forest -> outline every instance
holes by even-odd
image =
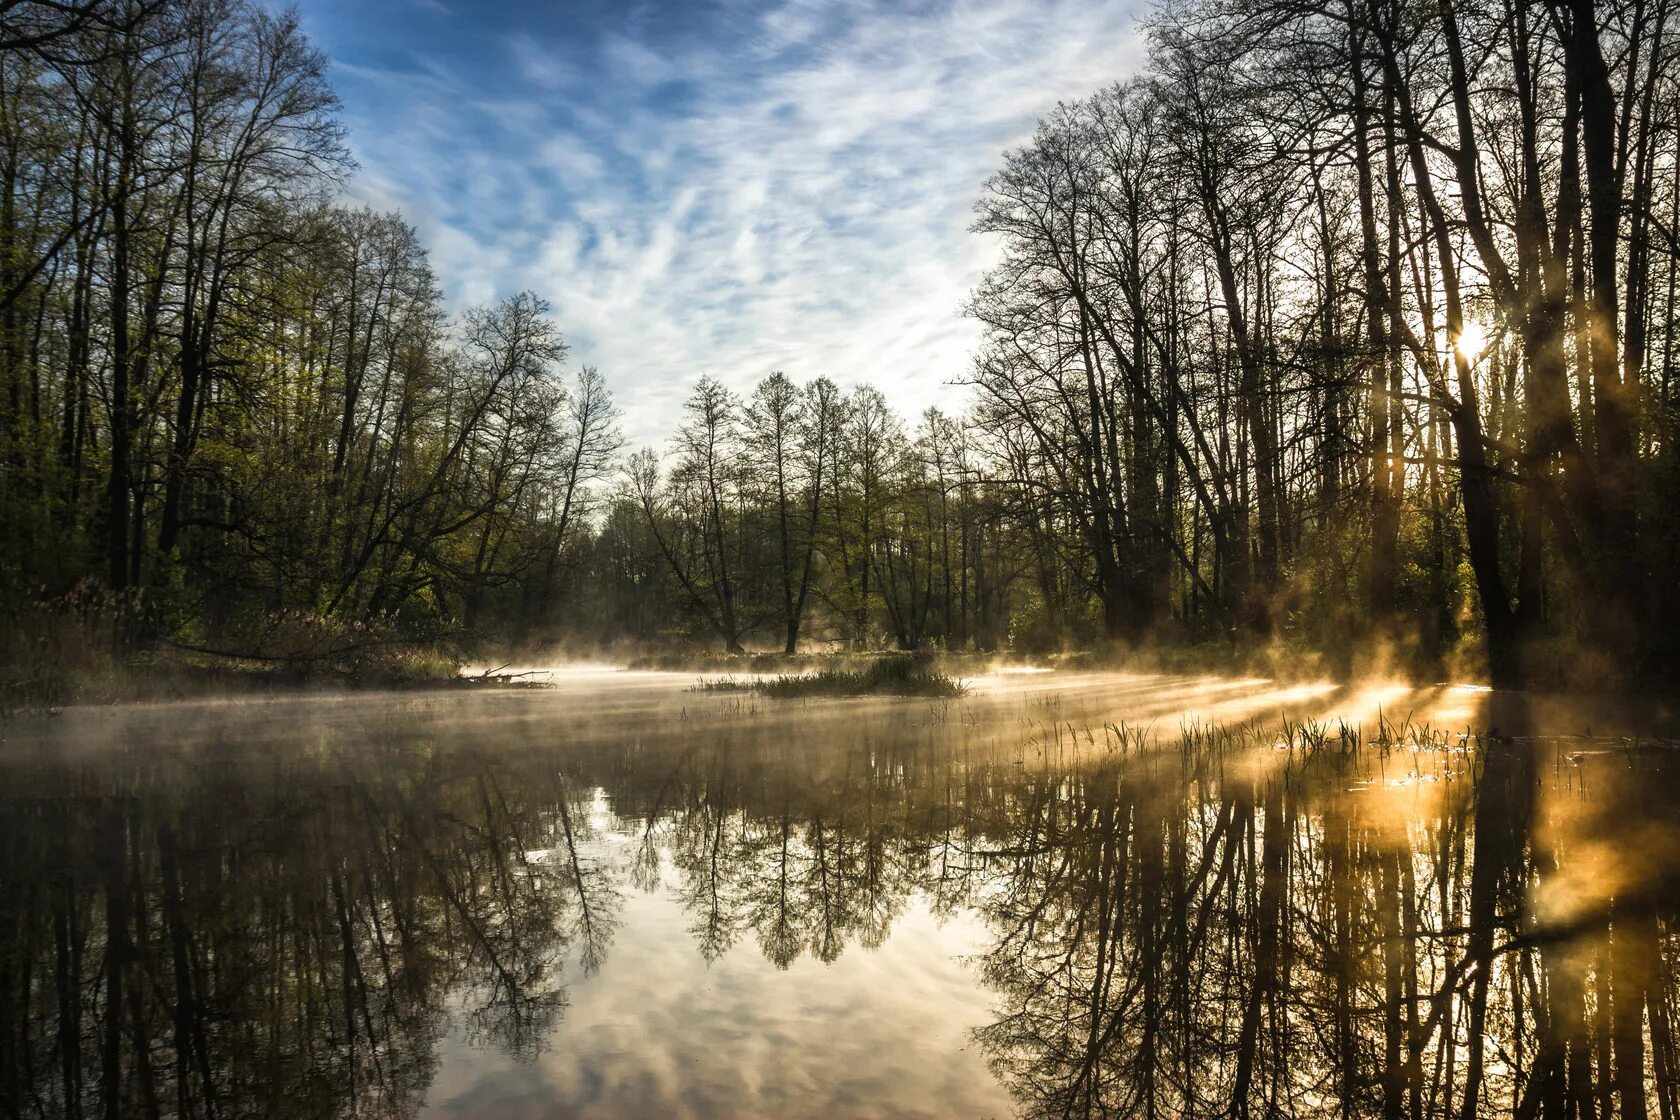
[[[447,302],[413,225],[345,202],[353,171],[326,60],[290,12],[240,0],[4,0],[0,13],[0,662],[22,682],[73,647],[304,666],[397,651],[416,664],[484,648],[703,646],[720,650],[1206,651],[1211,658],[1264,650],[1344,673],[1375,668],[1517,685],[1646,685],[1680,670],[1680,392],[1674,324],[1680,229],[1680,84],[1669,0],[1165,0],[1147,14],[1148,62],[1124,80],[1053,108],[976,191],[972,233],[997,249],[965,308],[981,333],[961,409],[900,416],[882,389],[925,372],[882,368],[874,385],[753,370],[697,377],[668,443],[636,450],[623,440],[608,372],[570,360],[565,326],[536,292],[460,309]]]

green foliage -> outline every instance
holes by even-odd
[[[975,222],[1003,254],[966,307],[983,332],[966,413],[901,416],[882,387],[769,374],[744,394],[711,375],[696,382],[668,447],[621,458],[611,395],[594,369],[563,373],[568,348],[543,299],[529,292],[449,316],[417,232],[400,217],[331,203],[349,163],[325,62],[291,15],[236,1],[138,5],[131,28],[66,25],[64,50],[6,52],[0,92],[0,146],[8,170],[0,239],[0,610],[22,619],[93,580],[126,604],[113,665],[189,647],[203,656],[347,677],[366,675],[367,635],[446,659],[480,644],[707,643],[715,648],[976,649],[1043,655],[1084,647],[1227,664],[1308,663],[1326,672],[1493,675],[1505,682],[1666,683],[1680,657],[1677,356],[1676,249],[1653,222],[1676,203],[1672,78],[1655,60],[1669,15],[1531,44],[1521,70],[1495,50],[1481,98],[1448,67],[1409,65],[1379,4],[1336,22],[1264,2],[1252,35],[1205,0],[1162,11],[1145,75],[1058,107],[987,184]],[[1452,19],[1469,41],[1508,41],[1497,6],[1465,8],[1417,29],[1417,51],[1441,56]],[[1585,168],[1592,220],[1548,151],[1608,152],[1612,139],[1630,158]],[[1575,91],[1639,116],[1549,112]],[[1324,84],[1290,90],[1297,73],[1324,74]],[[1472,161],[1483,202],[1458,182]],[[1546,284],[1584,285],[1564,300]]]

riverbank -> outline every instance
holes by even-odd
[[[465,655],[448,643],[360,627],[335,625],[310,618],[277,616],[263,634],[242,636],[237,650],[218,648],[188,633],[173,638],[123,639],[118,613],[102,607],[83,611],[17,613],[0,621],[0,716],[72,706],[194,699],[275,692],[443,689],[520,685],[519,679],[496,671],[462,674]]]
[[[588,650],[563,649],[506,655],[520,664],[579,661],[619,665],[630,670],[690,672],[706,676],[807,674],[862,669],[880,660],[909,659],[925,663],[946,675],[958,678],[981,676],[1003,669],[1024,668],[1071,672],[1123,671],[1174,674],[1213,674],[1237,677],[1263,677],[1282,682],[1386,679],[1421,686],[1447,681],[1485,684],[1485,672],[1474,658],[1449,664],[1419,662],[1382,643],[1367,642],[1334,655],[1310,647],[1281,641],[1265,644],[1163,639],[1143,646],[1100,645],[1043,652],[925,649],[912,651],[840,649],[787,654],[779,651],[726,652],[694,646],[622,647]]]
[[[1269,644],[1165,639],[1135,647],[1113,645],[1029,654],[1012,651],[815,649],[791,655],[767,649],[730,654],[693,643],[507,646],[472,641],[457,633],[417,635],[392,625],[377,629],[304,615],[279,615],[214,640],[192,632],[120,642],[117,612],[103,608],[15,613],[0,626],[0,714],[62,707],[277,692],[542,687],[541,675],[518,668],[586,663],[629,670],[689,673],[700,679],[787,678],[789,692],[820,688],[799,679],[822,676],[842,691],[880,692],[870,682],[891,681],[899,663],[958,683],[1012,668],[1084,673],[1109,671],[1261,678],[1282,684],[1376,680],[1413,685],[1486,683],[1485,672],[1474,652],[1449,664],[1421,661],[1400,645],[1365,639],[1331,652],[1279,638]],[[1547,650],[1537,664],[1537,682],[1548,691],[1591,692],[1631,691],[1605,686],[1611,675],[1574,650]]]

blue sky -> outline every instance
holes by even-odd
[[[818,0],[473,4],[463,0],[301,0],[305,29],[329,55],[358,167],[349,193],[379,208],[399,208],[421,231],[451,305],[482,302],[528,287],[551,301],[577,362],[599,365],[624,410],[627,435],[639,445],[667,436],[692,382],[707,372],[742,391],[768,371],[876,383],[908,417],[931,403],[956,408],[978,333],[959,308],[996,249],[966,227],[985,178],[1058,100],[1079,97],[1134,70],[1141,56],[1135,0],[944,0],[890,4]]]

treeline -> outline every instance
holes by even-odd
[[[1390,638],[1434,658],[1467,641],[1481,647],[1496,682],[1574,670],[1564,659],[1590,655],[1596,668],[1657,677],[1675,665],[1680,519],[1675,516],[1677,103],[1673,6],[1664,0],[1439,3],[1404,0],[1193,0],[1163,6],[1153,19],[1151,64],[1140,77],[1056,110],[989,185],[977,225],[1004,240],[1005,257],[973,302],[991,337],[978,369],[979,415],[1020,485],[1073,542],[1110,633],[1133,634],[1170,615],[1251,633]]]
[[[606,556],[642,556],[643,568],[629,579],[609,578],[596,600],[609,610],[637,610],[642,586],[652,583],[668,607],[655,620],[683,619],[738,652],[749,636],[775,637],[785,652],[797,652],[802,635],[852,646],[891,644],[908,651],[931,644],[992,649],[1021,642],[1020,626],[1044,622],[1018,577],[1029,550],[967,427],[930,408],[910,430],[878,389],[865,383],[845,393],[824,377],[800,386],[780,372],[761,380],[743,402],[712,378],[703,378],[685,404],[685,416],[666,459],[646,449],[629,458],[627,486],[596,545]],[[619,614],[611,631],[651,636],[635,616]],[[628,574],[629,568],[608,562],[591,566],[600,575]]]
[[[16,5],[4,13],[0,253],[4,586],[9,604],[58,602],[84,579],[117,592],[141,639],[256,648],[306,624],[324,633],[465,634],[515,641],[705,638],[729,649],[821,643],[1033,649],[1165,641],[1332,652],[1347,663],[1389,660],[1422,672],[1483,667],[1497,680],[1661,680],[1680,663],[1674,315],[1680,219],[1680,101],[1670,0],[1424,3],[1419,0],[1174,0],[1152,16],[1150,63],[1137,77],[1056,109],[987,184],[974,223],[1002,252],[968,306],[985,331],[965,415],[899,416],[879,389],[768,375],[743,398],[703,378],[669,447],[620,458],[615,409],[599,374],[563,374],[564,345],[541,300],[526,294],[448,319],[412,230],[399,220],[334,205],[347,163],[323,64],[289,17],[222,0]]]
[[[556,580],[559,545],[585,514],[583,494],[616,447],[612,402],[594,370],[561,377],[565,347],[540,298],[524,293],[450,319],[415,232],[398,217],[334,204],[349,165],[323,58],[301,35],[295,14],[235,0],[132,1],[82,4],[8,3],[0,66],[0,461],[0,582],[9,608],[111,609],[130,644],[170,640],[244,653],[297,655],[474,625],[486,610],[539,611]]]
[[[969,415],[955,425],[931,413],[908,438],[876,393],[859,389],[838,425],[818,385],[794,409],[812,427],[785,453],[784,386],[761,386],[733,451],[729,403],[714,386],[695,395],[664,490],[643,458],[635,488],[685,597],[730,644],[758,617],[799,616],[815,541],[828,582],[820,601],[862,638],[871,615],[901,643],[1194,638],[1324,649],[1425,670],[1483,664],[1496,681],[1665,679],[1680,660],[1680,516],[1676,516],[1676,229],[1680,229],[1680,96],[1671,3],[1501,0],[1464,5],[1388,0],[1184,0],[1157,8],[1144,73],[1054,111],[986,186],[975,228],[1000,240],[1003,256],[970,303],[986,332]]]

